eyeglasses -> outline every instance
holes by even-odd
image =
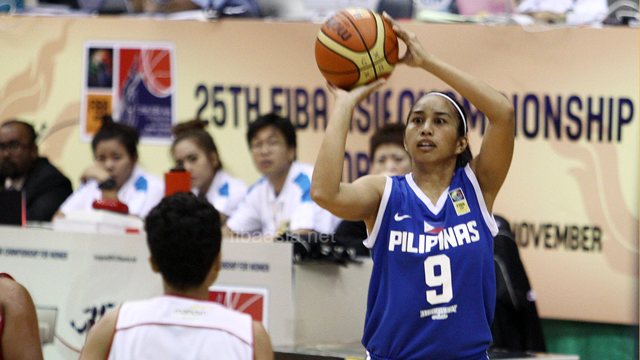
[[[250,144],[250,150],[253,152],[257,152],[262,151],[263,148],[269,150],[271,150],[279,146],[283,146],[286,144],[282,141],[277,139],[266,139],[268,140],[261,141],[257,141]]]
[[[0,143],[0,151],[10,151],[14,152],[18,150],[18,149],[25,148],[28,146],[24,144],[23,144],[16,140],[12,141],[11,141],[4,143]]]

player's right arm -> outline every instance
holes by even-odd
[[[311,196],[316,203],[340,218],[351,220],[370,220],[375,217],[384,189],[386,178],[382,176],[366,176],[351,183],[342,183],[341,181],[347,135],[354,110],[357,104],[382,85],[385,81],[381,79],[366,85],[360,86],[348,91],[343,90],[329,85],[329,89],[335,96],[335,103],[314,168],[311,189]]]
[[[118,313],[118,309],[107,313],[93,326],[89,332],[84,346],[80,355],[80,360],[102,360],[106,359],[110,351],[112,339],[114,334]]]
[[[254,348],[254,360],[273,360],[274,356],[269,336],[261,323],[253,320]]]

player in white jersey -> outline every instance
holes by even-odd
[[[404,176],[365,176],[352,183],[341,183],[345,145],[353,112],[358,103],[385,83],[383,79],[347,92],[330,86],[336,100],[316,163],[312,183],[312,196],[317,203],[341,218],[365,221],[369,235],[366,245],[371,247],[374,263],[370,285],[363,343],[371,359],[393,359],[486,360],[491,337],[490,328],[495,300],[495,278],[492,255],[492,234],[498,231],[490,214],[497,194],[507,175],[513,153],[514,141],[513,107],[508,99],[480,80],[453,67],[425,50],[415,35],[408,32],[389,19],[407,49],[400,62],[427,71],[450,86],[483,113],[489,120],[478,156],[472,159],[468,146],[467,125],[462,107],[452,97],[442,93],[427,93],[414,103],[405,125],[404,142],[412,163],[412,172]]]
[[[339,220],[313,202],[310,196],[312,166],[295,161],[297,148],[295,128],[289,120],[272,113],[261,116],[248,127],[247,138],[254,164],[263,177],[250,187],[246,197],[235,212],[228,220],[226,225],[230,233],[241,235],[276,236],[288,231],[295,233],[308,233],[313,231],[328,234],[332,233]]]
[[[205,130],[206,122],[197,120],[192,120],[174,126],[173,131],[175,138],[171,148],[171,153],[178,168],[183,168],[190,173],[192,185],[194,194],[205,197],[220,212],[223,226],[227,219],[235,210],[244,197],[247,189],[243,182],[224,171],[221,159],[216,145],[211,135]]]
[[[160,204],[152,210],[146,219],[145,226],[152,270],[162,275],[165,295],[146,300],[126,302],[116,310],[108,313],[91,329],[80,357],[80,359],[228,359],[232,360],[273,359],[273,353],[268,335],[260,323],[251,320],[250,316],[229,309],[209,301],[208,288],[217,278],[221,265],[220,255],[221,233],[219,214],[209,202],[190,193],[177,193],[162,200]]]

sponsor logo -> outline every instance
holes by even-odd
[[[201,317],[207,314],[206,307],[199,305],[194,305],[187,308],[177,309],[174,312],[174,314],[180,317],[185,318]]]
[[[397,212],[394,216],[394,220],[397,222],[407,219],[411,218],[411,215],[405,214],[406,215],[401,215],[398,213]]]
[[[439,307],[430,309],[422,310],[420,312],[420,317],[422,318],[429,317],[433,320],[444,320],[448,318],[449,314],[457,312],[457,305],[453,305],[445,307]]]
[[[469,213],[470,209],[464,194],[461,188],[457,188],[449,192],[449,196],[452,201],[455,210],[457,215],[460,216]]]

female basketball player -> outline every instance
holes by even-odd
[[[369,290],[363,342],[370,359],[487,359],[487,350],[491,341],[490,325],[493,317],[495,298],[492,239],[497,230],[491,211],[497,194],[506,177],[512,157],[514,142],[513,108],[506,98],[483,82],[453,67],[425,51],[415,35],[403,29],[391,19],[398,36],[408,47],[401,63],[427,71],[445,82],[487,116],[489,121],[478,156],[472,160],[468,147],[467,126],[462,108],[450,97],[441,93],[427,93],[413,105],[405,125],[405,146],[412,160],[412,172],[404,176],[365,176],[350,184],[340,182],[346,139],[353,111],[358,103],[383,84],[384,79],[348,92],[330,86],[336,98],[335,104],[315,166],[312,183],[312,197],[320,205],[340,217],[351,220],[364,219],[370,234],[365,244],[371,249],[374,263]]]

